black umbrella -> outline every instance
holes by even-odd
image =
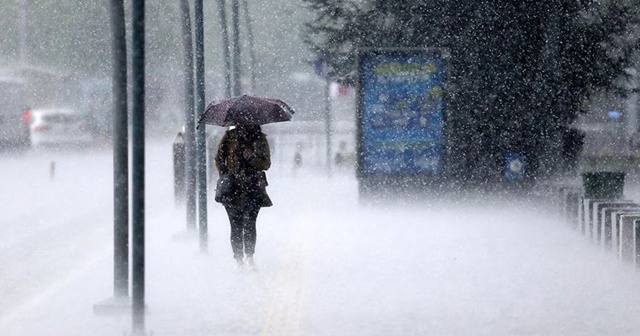
[[[243,95],[243,96],[227,99],[211,103],[205,110],[199,121],[201,123],[223,126],[244,125],[260,125],[291,120],[294,111],[286,103],[281,100]]]

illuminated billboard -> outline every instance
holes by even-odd
[[[393,49],[363,50],[358,53],[358,78],[359,82],[358,103],[358,176],[381,174],[413,175],[418,174],[440,174],[444,168],[444,91],[446,64],[446,55],[438,50]]]

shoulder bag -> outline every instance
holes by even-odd
[[[226,174],[220,176],[217,181],[215,193],[215,201],[219,203],[227,203],[231,201],[232,194],[234,189],[235,179],[232,174]]]

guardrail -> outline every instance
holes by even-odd
[[[640,204],[632,200],[626,199],[623,194],[625,174],[620,172],[590,172],[582,174],[582,184],[574,182],[556,184],[550,187],[555,195],[554,200],[560,217],[572,228],[579,232],[601,248],[612,253],[620,260],[633,263],[636,267],[640,268]]]

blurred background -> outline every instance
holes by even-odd
[[[533,178],[555,174],[573,158],[585,169],[636,169],[638,155],[636,74],[638,17],[636,1],[588,1],[575,4],[570,1],[500,4],[494,1],[433,1],[429,5],[411,1],[365,1],[331,2],[316,0],[241,1],[241,80],[243,93],[284,99],[297,111],[294,122],[269,128],[276,146],[285,146],[289,156],[302,149],[316,162],[325,165],[325,80],[331,80],[330,102],[331,126],[331,157],[341,149],[354,155],[355,147],[355,94],[352,65],[355,48],[376,46],[427,47],[449,47],[452,53],[447,124],[452,173],[465,179],[490,180],[501,177],[503,153],[509,149],[524,153],[530,164],[528,171]],[[111,77],[112,65],[108,3],[73,0],[58,2],[39,0],[0,0],[0,6],[4,19],[0,24],[0,85],[12,89],[0,90],[0,98],[7,107],[10,101],[16,106],[2,115],[25,122],[29,119],[26,109],[68,108],[84,115],[102,143],[109,145],[112,124],[111,107]],[[148,134],[174,135],[184,124],[184,83],[179,1],[160,0],[147,3],[147,80],[146,97]],[[205,5],[205,39],[206,103],[223,97],[225,92],[223,46],[218,2]],[[2,130],[7,142],[28,147],[28,130],[12,131]],[[323,60],[328,68],[327,78],[319,75],[317,60]],[[220,129],[209,127],[212,144]],[[127,16],[131,4],[125,1]]]

